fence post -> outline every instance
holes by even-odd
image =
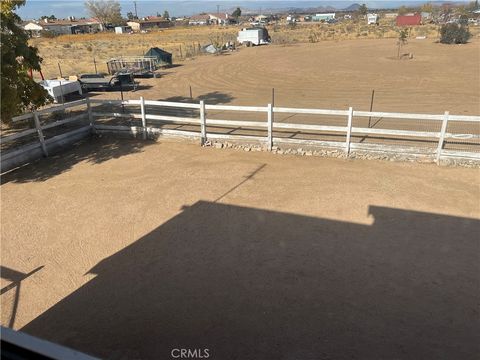
[[[346,143],[346,147],[345,151],[348,158],[350,152],[351,134],[352,126],[353,112],[353,108],[351,107],[349,107],[348,119],[347,128]]]
[[[89,96],[88,98],[87,96],[86,100],[88,116],[90,127],[93,128],[94,124],[94,120],[93,116],[92,111],[90,100]]]
[[[440,159],[441,153],[444,143],[445,135],[448,123],[449,116],[449,112],[445,110],[444,117],[442,123],[441,131],[440,133],[438,146],[436,156],[436,163],[438,164],[440,163]]]
[[[201,137],[201,145],[204,145],[207,140],[206,123],[206,118],[205,105],[204,100],[200,100],[200,117]]]
[[[34,121],[36,129],[38,134],[39,140],[41,144],[42,150],[46,158],[47,156],[48,158],[48,152],[46,146],[44,137],[39,119],[38,115],[36,111],[33,112],[34,117]]]
[[[146,140],[147,138],[147,131],[146,122],[145,105],[144,98],[142,97],[140,97],[141,115],[142,119],[142,123],[143,139]]]
[[[270,151],[272,150],[273,142],[273,108],[272,104],[268,104],[267,109],[268,115],[267,122],[268,120],[267,127],[268,131],[267,140],[267,150]]]

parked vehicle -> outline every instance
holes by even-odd
[[[110,89],[113,81],[114,81],[114,77],[110,77],[106,78],[103,74],[81,74],[78,76],[78,80],[81,86],[84,91],[97,90],[105,90]]]
[[[368,14],[367,15],[367,24],[370,25],[378,25],[378,15],[376,14],[370,13]]]
[[[254,27],[252,28],[245,28],[241,30],[238,34],[237,41],[242,44],[247,46],[254,45],[270,44],[271,39],[266,28],[260,27]]]
[[[118,90],[122,87],[127,87],[132,85],[135,90],[137,84],[134,80],[132,73],[127,71],[118,71],[114,76],[106,77],[102,74],[82,74],[78,76],[78,80],[81,86],[84,91],[99,90],[107,91],[110,90]]]
[[[74,93],[82,94],[82,89],[80,85],[77,81],[72,81],[61,79],[63,80],[43,80],[38,83],[49,93],[49,95],[53,98],[55,103],[61,102],[64,97],[69,94]]]

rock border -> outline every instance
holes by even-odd
[[[270,153],[282,155],[311,156],[335,158],[348,159],[377,160],[395,162],[411,162],[437,164],[432,155],[423,155],[405,154],[381,152],[351,151],[348,158],[343,150],[335,149],[328,149],[293,147],[288,147],[272,146]],[[248,152],[269,152],[265,145],[246,143],[242,143],[223,141],[206,141],[203,147],[210,147],[216,149],[230,149]],[[471,168],[480,168],[480,161],[461,159],[448,158],[441,160],[439,165],[452,167],[457,166]]]

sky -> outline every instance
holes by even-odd
[[[334,1],[323,0],[313,1],[283,0],[279,1],[249,0],[199,0],[195,1],[189,0],[171,0],[167,1],[137,0],[137,9],[139,17],[154,15],[158,12],[163,14],[165,10],[169,11],[170,16],[187,16],[203,12],[216,12],[217,5],[220,5],[220,12],[224,11],[229,12],[233,9],[238,6],[243,9],[256,10],[268,13],[268,9],[276,9],[294,7],[306,8],[330,5],[340,9],[345,8],[354,3],[366,3],[369,8],[390,8],[397,7],[403,4],[418,4],[428,1],[414,0],[410,0],[400,1],[396,0],[372,1],[365,0],[353,1]],[[19,16],[23,19],[31,19],[38,18],[43,15],[54,15],[58,18],[66,18],[69,16],[74,16],[78,18],[89,16],[85,8],[83,0],[27,0],[26,5],[18,10]],[[125,16],[127,12],[134,12],[134,0],[120,0],[123,15]]]

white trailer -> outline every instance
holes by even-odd
[[[68,94],[77,92],[82,96],[82,90],[79,81],[59,80],[43,80],[38,83],[45,89],[46,89],[50,96],[54,98],[54,102],[58,103],[64,96]]]
[[[257,27],[255,28],[245,28],[241,30],[238,34],[237,41],[242,44],[249,46],[250,45],[255,45],[270,44],[270,37],[267,30],[262,27]]]
[[[370,25],[377,25],[378,23],[378,14],[374,14],[370,13],[371,14],[367,14],[367,24]]]
[[[116,34],[120,34],[131,33],[132,32],[132,28],[129,26],[118,26],[116,27],[115,28],[115,32]]]

